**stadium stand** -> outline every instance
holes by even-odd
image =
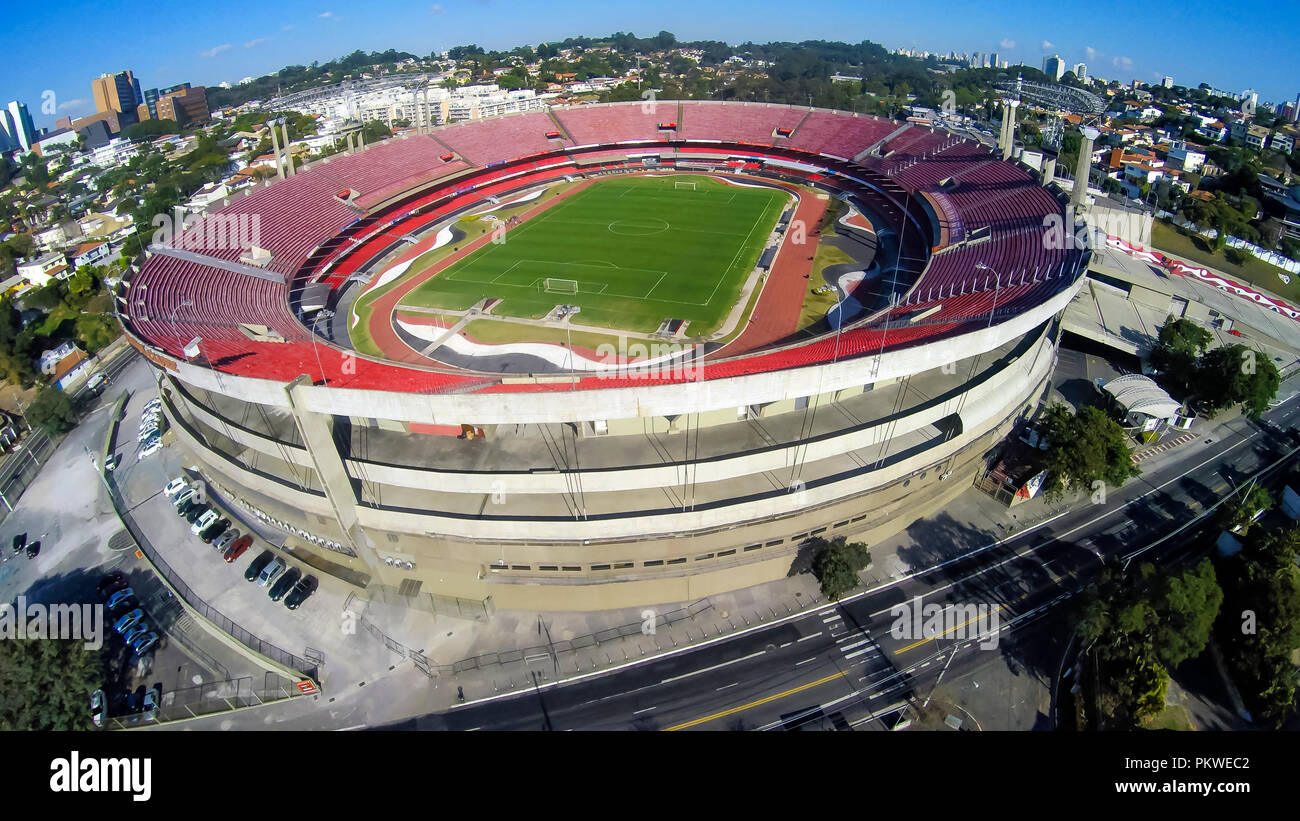
[[[564,141],[547,138],[547,133],[554,130],[554,124],[546,112],[528,112],[490,120],[480,120],[450,125],[438,130],[437,139],[471,163],[482,166],[517,158],[556,150]]]

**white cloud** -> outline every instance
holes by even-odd
[[[1100,54],[1097,50],[1090,46],[1085,47],[1085,54],[1088,60],[1092,60],[1096,58]]]
[[[1053,48],[1054,44],[1046,39],[1041,42],[1041,49],[1045,51]]]
[[[1133,66],[1133,61],[1131,58],[1124,56],[1118,56],[1112,59],[1112,64],[1117,68],[1125,70],[1131,69]]]
[[[329,10],[318,15],[319,18],[324,19],[333,17],[333,13]]]
[[[442,5],[438,4],[434,4],[431,8],[431,12],[434,14],[442,14],[446,12]]]
[[[58,110],[64,110],[72,108],[79,108],[87,104],[88,100],[81,98],[69,100],[61,102],[57,105]]]
[[[254,47],[265,42],[269,39],[264,37],[262,38],[257,38],[251,41],[244,43],[244,48],[249,48]]]
[[[213,57],[220,53],[230,49],[231,45],[228,43],[216,46],[208,50],[201,52],[201,56],[209,58]]]
[[[1009,38],[1003,38],[999,44],[1001,48],[1010,50],[1016,48],[1016,41]]]
[[[290,31],[294,29],[294,25],[284,25],[281,30],[284,31]]]

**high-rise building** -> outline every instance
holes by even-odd
[[[1063,77],[1065,70],[1065,63],[1059,55],[1054,55],[1044,58],[1043,65],[1043,71],[1048,77],[1054,81],[1059,81]]]
[[[1080,82],[1087,82],[1087,65],[1082,62],[1074,64],[1072,71]]]
[[[8,150],[17,150],[30,151],[38,136],[32,120],[25,104],[17,101],[12,101],[7,104],[3,118],[3,125],[7,134]]]
[[[137,98],[138,83],[131,71],[127,70],[116,74],[104,74],[92,81],[92,92],[97,112],[115,112],[122,127],[136,122],[136,108],[142,100]]]
[[[1164,76],[1162,80],[1162,86],[1167,89],[1172,89],[1174,85],[1173,78],[1169,76]]]
[[[206,124],[211,120],[206,98],[206,89],[202,86],[191,88],[189,82],[161,90],[155,105],[157,119],[168,119],[176,121],[178,125],[197,124]]]
[[[1001,65],[998,53],[992,53],[990,56],[990,63],[991,67],[1000,69]]]

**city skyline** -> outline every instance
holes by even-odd
[[[1231,91],[1257,90],[1262,101],[1279,102],[1296,97],[1292,78],[1300,73],[1300,57],[1282,41],[1261,40],[1249,22],[1271,12],[1269,6],[1255,0],[1236,6],[1232,19],[1219,19],[1216,5],[1193,3],[1151,14],[1161,33],[1158,41],[1143,35],[1143,27],[1080,26],[1078,16],[1065,9],[1041,9],[1023,0],[1001,4],[998,15],[952,17],[950,3],[922,0],[901,17],[886,3],[828,3],[815,20],[788,19],[790,7],[765,0],[746,4],[722,3],[714,18],[703,21],[697,7],[672,1],[650,10],[625,10],[579,0],[539,9],[509,0],[433,3],[393,0],[362,12],[291,0],[274,23],[250,28],[229,25],[257,7],[241,0],[216,9],[200,6],[187,10],[191,22],[165,45],[149,35],[150,11],[121,2],[98,5],[77,0],[51,13],[16,9],[9,31],[13,70],[0,97],[26,102],[38,127],[52,129],[57,118],[94,113],[91,82],[101,74],[131,69],[145,87],[161,87],[183,82],[212,86],[270,74],[285,66],[334,59],[358,49],[407,51],[420,56],[470,42],[494,50],[579,36],[602,36],[621,30],[647,37],[664,28],[682,40],[715,39],[732,43],[816,39],[875,42],[891,50],[906,48],[939,54],[995,52],[1011,63],[1040,67],[1044,57],[1058,53],[1068,66],[1086,62],[1090,76],[1157,84],[1168,74],[1180,85],[1206,84]],[[100,52],[87,52],[80,61],[56,61],[45,51],[40,33],[55,25],[66,39],[102,42],[99,29],[112,15],[119,37]],[[1109,0],[1089,8],[1087,20],[1106,20],[1129,9]],[[1198,45],[1202,30],[1212,21],[1216,36],[1213,54]],[[1254,58],[1248,66],[1230,56],[1247,47]]]

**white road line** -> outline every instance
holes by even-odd
[[[634,715],[654,710],[657,706],[653,706],[645,708],[638,710],[633,712]]]
[[[839,649],[843,651],[848,651],[866,644],[870,641],[870,638],[865,638],[851,644],[845,645]]]
[[[851,659],[864,654],[872,652],[875,648],[863,648],[863,649],[852,652],[854,653],[845,654],[844,659]]]
[[[796,662],[795,666],[800,666],[807,663],[817,660],[817,657],[813,657],[797,663]]]
[[[767,651],[759,651],[746,656],[716,665],[671,678],[663,679],[660,683],[665,684],[715,670],[740,662],[763,655]]]
[[[789,646],[794,643],[792,642],[787,642],[782,644],[780,644],[778,649],[783,649]]]
[[[831,622],[839,620],[841,617],[837,615],[832,617],[823,619],[823,624],[828,624]]]
[[[814,638],[823,634],[821,630],[819,632],[805,636],[797,640],[796,643],[797,643]]]
[[[720,691],[736,686],[738,686],[739,682],[733,683],[722,687],[716,688],[716,691]]]

